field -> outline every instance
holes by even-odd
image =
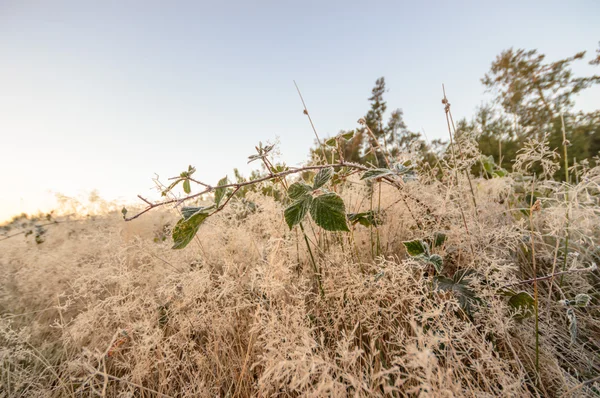
[[[0,248],[0,397],[228,397],[417,396],[421,397],[562,396],[600,396],[600,323],[597,262],[600,252],[599,167],[577,171],[572,184],[514,173],[493,177],[468,175],[459,166],[434,179],[434,170],[418,170],[418,177],[390,185],[380,178],[360,179],[360,172],[332,187],[343,199],[347,213],[364,213],[360,223],[348,221],[350,232],[330,232],[320,228],[309,218],[304,222],[307,242],[298,227],[289,228],[283,216],[286,203],[271,190],[250,190],[236,197],[202,224],[186,249],[172,250],[171,230],[180,217],[178,209],[162,206],[126,223],[120,212],[109,205],[97,207],[95,215],[75,214],[45,219],[22,217],[3,227]]]

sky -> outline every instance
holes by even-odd
[[[496,55],[509,47],[539,50],[553,60],[587,49],[589,60],[600,42],[600,1],[577,1],[349,1],[59,1],[0,0],[0,221],[20,212],[50,211],[56,193],[78,198],[96,190],[103,199],[135,202],[137,194],[157,199],[152,179],[157,173],[163,181],[194,164],[197,179],[213,184],[237,167],[247,175],[253,166],[245,164],[258,142],[280,141],[281,160],[294,167],[306,161],[314,136],[293,83],[297,81],[320,136],[326,137],[357,126],[356,121],[369,110],[368,98],[377,77],[386,77],[388,110],[402,107],[409,130],[424,131],[429,140],[447,137],[440,85],[445,85],[455,119],[472,116],[477,106],[488,99],[480,82]],[[598,109],[600,90],[596,88],[579,96],[577,106],[585,110]],[[597,72],[585,61],[574,72],[589,74]]]

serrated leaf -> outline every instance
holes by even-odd
[[[337,141],[336,137],[335,137],[328,139],[325,143],[327,146],[334,147],[336,146]]]
[[[413,257],[424,255],[429,256],[429,248],[426,242],[419,240],[414,240],[412,241],[408,241],[402,242],[410,256]]]
[[[381,224],[381,220],[375,212],[371,210],[370,211],[359,213],[348,213],[347,216],[348,220],[354,225],[358,223],[366,227],[377,226]]]
[[[225,188],[217,188],[214,195],[215,205],[218,207],[225,194],[226,190]],[[217,185],[217,187],[220,187],[228,184],[228,177],[226,176],[220,180]]]
[[[347,133],[341,134],[341,137],[345,139],[345,140],[349,140],[353,138],[355,133],[353,131]]]
[[[519,319],[530,317],[533,313],[534,307],[535,302],[533,298],[529,293],[525,292],[520,292],[510,297],[508,304],[520,313],[516,317]]]
[[[396,163],[393,165],[393,169],[392,171],[399,175],[408,174],[413,173],[413,170],[410,168],[401,163]]]
[[[190,218],[193,215],[199,212],[206,212],[211,209],[214,208],[214,204],[210,206],[206,207],[182,207],[181,211],[182,215],[186,220]]]
[[[210,214],[200,211],[187,218],[183,218],[179,220],[173,229],[172,235],[174,243],[171,249],[181,249],[187,246],[196,234],[200,226]]]
[[[311,206],[313,200],[312,196],[308,195],[304,195],[295,202],[286,208],[284,212],[284,217],[290,229],[290,230],[296,225],[300,223],[304,218],[308,212]]]
[[[307,184],[303,182],[296,182],[289,186],[287,193],[289,198],[293,200],[296,200],[312,191],[313,189],[312,187]]]
[[[313,189],[318,189],[325,185],[331,178],[332,177],[334,172],[333,168],[329,167],[319,170],[319,171],[315,176],[313,182]]]
[[[591,301],[591,297],[589,295],[585,294],[577,294],[574,300],[574,305],[580,307],[586,307],[589,303]]]
[[[186,194],[190,194],[191,192],[190,182],[187,178],[183,183],[183,189]]]
[[[458,299],[461,308],[470,316],[472,315],[474,304],[482,301],[476,295],[473,289],[470,287],[471,277],[475,272],[472,270],[457,270],[452,279],[442,276],[435,276],[434,279],[437,289],[454,292]]]
[[[394,174],[395,173],[391,170],[383,168],[379,168],[375,169],[371,169],[364,172],[361,178],[361,180],[366,180],[384,177],[390,175]]]
[[[441,274],[441,273],[443,269],[443,258],[436,254],[434,254],[427,258],[427,261],[433,265],[437,274]]]
[[[335,193],[328,193],[323,195],[318,196],[313,199],[310,209],[311,216],[317,225],[328,231],[349,231],[346,220],[345,207],[344,203],[341,197]]]

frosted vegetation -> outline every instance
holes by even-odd
[[[551,114],[548,124],[560,121],[561,147],[550,145],[551,133],[518,137],[523,141],[509,166],[482,151],[481,130],[454,124],[448,100],[443,97],[450,141],[440,149],[424,148],[418,136],[403,143],[387,140],[399,131],[382,128],[381,98],[373,100],[372,108],[359,129],[318,141],[306,166],[292,169],[279,159],[274,144],[258,145],[248,159],[262,168],[247,179],[238,173],[208,184],[192,165],[168,181],[156,181],[162,200],[141,199],[141,206],[118,206],[95,197],[91,206],[65,201],[71,212],[19,217],[0,228],[0,397],[168,397],[327,396],[382,397],[597,396],[600,392],[600,323],[597,264],[600,260],[600,167],[593,157],[570,163],[567,149],[573,133],[563,115]],[[394,126],[400,126],[401,114],[393,113]]]

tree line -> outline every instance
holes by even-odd
[[[574,76],[571,65],[585,60],[585,50],[569,57],[550,62],[536,50],[510,49],[500,52],[492,63],[490,69],[481,80],[487,92],[492,93],[492,100],[478,107],[473,118],[457,120],[455,127],[455,140],[468,136],[477,143],[481,152],[494,160],[499,167],[510,170],[517,153],[528,139],[534,138],[539,140],[546,137],[552,149],[559,149],[566,145],[569,167],[598,161],[600,150],[600,108],[588,113],[575,108],[575,99],[578,94],[600,82],[600,75]],[[392,110],[385,122],[388,107],[384,97],[386,90],[385,77],[380,77],[376,81],[369,98],[370,108],[362,121],[363,125],[352,130],[342,130],[338,136],[353,136],[351,140],[338,140],[338,145],[332,147],[325,142],[318,143],[310,150],[313,161],[326,155],[329,162],[339,161],[341,156],[347,161],[377,166],[384,166],[383,151],[393,158],[404,152],[416,152],[421,163],[432,166],[448,144],[440,139],[429,142],[418,132],[410,130],[405,123],[402,108]],[[600,65],[600,47],[589,64]],[[565,171],[562,167],[555,175],[556,179],[565,180]],[[564,164],[564,152],[559,150],[561,164]],[[478,168],[484,163],[480,162],[473,167]],[[378,152],[377,147],[384,149]]]

